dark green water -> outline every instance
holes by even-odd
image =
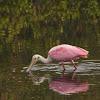
[[[80,0],[75,1],[69,0],[61,0],[56,1],[52,0],[48,1],[49,0],[33,0],[35,1],[29,0],[0,0],[0,100],[85,100],[100,100],[100,4],[99,0]],[[83,48],[89,51],[89,55],[87,59],[80,59],[75,62],[78,68],[75,72],[74,68],[71,63],[67,62],[65,64],[66,69],[64,73],[60,62],[53,62],[50,64],[44,64],[39,62],[32,68],[32,72],[28,73],[26,71],[30,63],[32,56],[37,53],[45,57],[47,57],[49,49],[56,45],[60,44],[69,44],[78,46]]]

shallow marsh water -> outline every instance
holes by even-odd
[[[0,100],[85,100],[100,100],[100,23],[100,5],[99,1],[95,0],[83,1],[84,0],[76,1],[70,1],[66,0],[60,1],[50,1],[46,0],[45,2],[41,0],[32,1],[30,0],[19,0],[9,1],[1,0],[0,3],[3,6],[0,6],[0,13],[1,17],[0,18]],[[87,59],[80,59],[75,62],[78,68],[75,72],[74,68],[70,62],[66,62],[65,65],[66,69],[64,73],[60,62],[53,62],[49,64],[44,64],[39,62],[33,67],[31,72],[27,73],[26,71],[29,65],[32,56],[37,53],[43,55],[41,56],[47,57],[49,49],[56,45],[61,44],[69,44],[78,46],[83,48],[89,51],[89,55]]]
[[[33,67],[31,72],[27,73],[26,72],[27,67],[23,67],[19,66],[10,68],[9,66],[4,67],[6,68],[1,68],[0,83],[1,93],[1,97],[0,95],[1,100],[12,100],[10,99],[17,100],[47,100],[45,99],[54,100],[71,100],[69,99],[78,100],[84,100],[82,99],[91,100],[99,100],[100,98],[100,94],[99,96],[100,90],[100,60],[81,60],[80,63],[76,63],[78,67],[78,68],[75,72],[74,70],[73,72],[74,68],[70,63],[67,63],[65,64],[66,68],[65,72],[63,72],[61,64],[57,63],[57,64],[50,63],[52,64],[38,64]]]

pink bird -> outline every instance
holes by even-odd
[[[48,57],[46,58],[42,57],[42,56],[37,54],[32,57],[32,60],[28,69],[27,68],[27,72],[31,70],[32,66],[38,61],[40,61],[44,63],[48,63],[54,60],[61,61],[62,62],[62,66],[65,71],[65,67],[63,62],[65,62],[70,61],[73,65],[75,68],[76,70],[77,68],[77,67],[74,62],[74,60],[76,60],[80,58],[80,57],[85,58],[87,58],[88,54],[88,51],[79,47],[74,46],[66,44],[61,44],[63,45],[59,45],[54,47],[50,49],[48,53]]]

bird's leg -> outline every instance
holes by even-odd
[[[73,71],[72,76],[72,80],[73,80],[76,73],[77,72]],[[76,70],[76,69],[75,68],[75,70]]]
[[[72,59],[71,62],[75,68],[76,71],[77,67]]]
[[[62,66],[65,71],[65,67],[63,61],[60,62],[62,62]]]

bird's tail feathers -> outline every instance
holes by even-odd
[[[88,55],[81,55],[80,57],[84,58],[88,58]]]

